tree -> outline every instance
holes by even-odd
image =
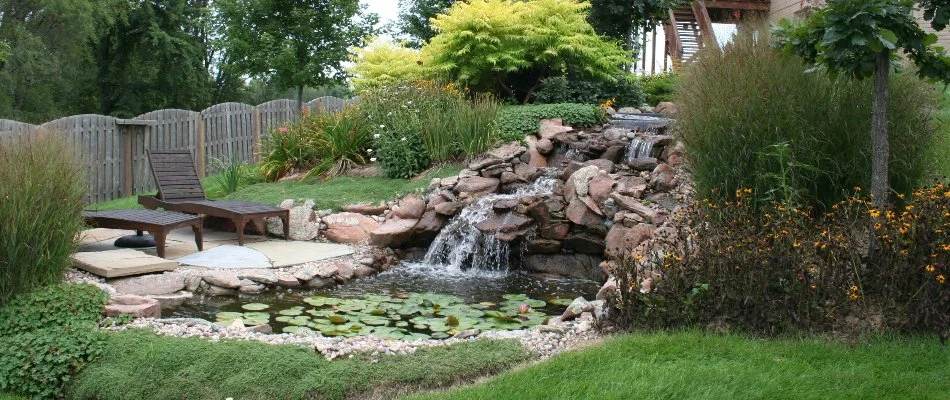
[[[841,74],[854,79],[874,78],[871,132],[872,152],[872,169],[871,192],[875,206],[887,204],[890,188],[888,181],[889,144],[887,134],[887,115],[888,77],[892,64],[898,60],[902,51],[916,65],[919,76],[950,82],[950,60],[943,51],[933,47],[937,40],[936,35],[924,33],[911,14],[914,3],[909,0],[827,0],[824,6],[817,9],[808,19],[798,23],[783,20],[775,31],[776,45],[802,58],[817,69],[825,69],[833,75]]]
[[[924,11],[924,19],[931,22],[932,28],[937,31],[940,31],[946,28],[950,22],[950,1],[946,0],[918,0],[917,2],[922,10]]]
[[[591,8],[589,20],[591,24],[598,33],[624,42],[627,50],[631,51],[635,50],[635,35],[638,30],[652,27],[667,19],[668,10],[677,7],[687,0],[642,0],[638,1],[622,0],[591,0]]]
[[[464,84],[475,90],[493,91],[523,103],[528,102],[544,78],[562,74],[570,68],[584,76],[611,81],[615,80],[629,56],[617,43],[597,35],[586,19],[590,4],[573,0],[535,0],[528,2],[513,0],[477,0],[457,3],[448,10],[431,21],[438,34],[423,49],[423,58],[430,61],[426,69],[436,75]]]
[[[422,65],[426,64],[418,50],[405,47],[388,41],[378,40],[363,49],[357,49],[351,59],[354,63],[348,70],[353,76],[351,81],[355,90],[359,92],[395,82],[410,81],[421,79],[425,77]]]
[[[365,14],[358,0],[219,0],[214,3],[222,23],[222,38],[227,56],[236,70],[249,74],[265,77],[281,89],[296,88],[298,105],[302,104],[303,87],[308,86],[319,86],[341,81],[345,76],[341,64],[348,59],[350,47],[362,46],[371,34],[378,19],[375,14]]]
[[[430,24],[430,20],[439,14],[443,13],[454,4],[457,0],[399,0],[399,14],[397,25],[400,33],[410,48],[420,48],[432,38],[436,33],[432,28]]]

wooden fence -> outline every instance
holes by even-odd
[[[297,118],[300,114],[295,101],[282,99],[255,106],[239,103],[225,103],[212,106],[200,112],[176,109],[168,109],[153,111],[131,119],[121,119],[99,115],[79,115],[62,118],[39,125],[34,125],[0,118],[0,146],[10,146],[17,142],[30,142],[41,133],[65,137],[66,142],[81,157],[86,169],[88,189],[87,203],[94,203],[156,190],[145,151],[152,149],[187,149],[191,151],[201,175],[214,173],[224,162],[255,162],[259,156],[261,140],[273,129]],[[356,98],[345,100],[333,97],[320,97],[304,104],[302,110],[314,114],[336,112],[358,101]]]

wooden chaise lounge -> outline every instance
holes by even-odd
[[[149,209],[161,208],[167,210],[227,219],[232,222],[237,232],[239,245],[244,245],[244,229],[248,222],[252,222],[260,234],[264,235],[264,219],[268,217],[278,217],[282,220],[284,237],[289,239],[289,210],[253,202],[228,200],[208,200],[200,182],[192,155],[189,150],[148,150],[148,156],[153,176],[159,191],[156,196],[146,195],[139,196],[138,203]]]
[[[86,224],[95,228],[103,228],[135,230],[138,236],[142,236],[143,231],[147,231],[154,237],[158,256],[165,259],[165,249],[166,235],[173,229],[190,226],[194,232],[195,242],[199,251],[203,250],[202,225],[201,217],[182,213],[150,210],[108,210],[104,211],[84,211],[82,215]]]

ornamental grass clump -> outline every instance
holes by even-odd
[[[28,292],[44,286],[60,282],[66,269],[70,267],[72,254],[76,251],[79,235],[84,226],[81,213],[85,203],[87,191],[83,167],[73,151],[64,141],[51,134],[38,136],[34,139],[0,146],[0,229],[0,307],[16,294]]]
[[[674,237],[661,237],[659,251],[632,254],[618,262],[619,295],[614,303],[617,312],[613,314],[623,325],[664,327],[707,326],[770,335],[794,332],[849,332],[888,329],[904,331],[950,333],[950,288],[946,279],[950,274],[950,186],[939,183],[914,191],[904,205],[877,210],[858,187],[857,193],[821,212],[787,206],[783,203],[753,201],[759,196],[750,188],[736,190],[733,201],[718,203],[705,200],[676,216],[684,228]]]

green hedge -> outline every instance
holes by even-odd
[[[0,310],[0,393],[7,392],[37,398],[59,398],[63,396],[64,387],[83,366],[102,352],[102,343],[96,329],[108,295],[93,285],[58,285],[15,297]]]
[[[503,107],[498,116],[498,125],[504,140],[521,140],[526,134],[537,133],[540,127],[539,123],[540,119],[562,118],[565,125],[578,126],[591,126],[605,122],[606,114],[597,105],[569,103],[557,104],[524,105]]]

